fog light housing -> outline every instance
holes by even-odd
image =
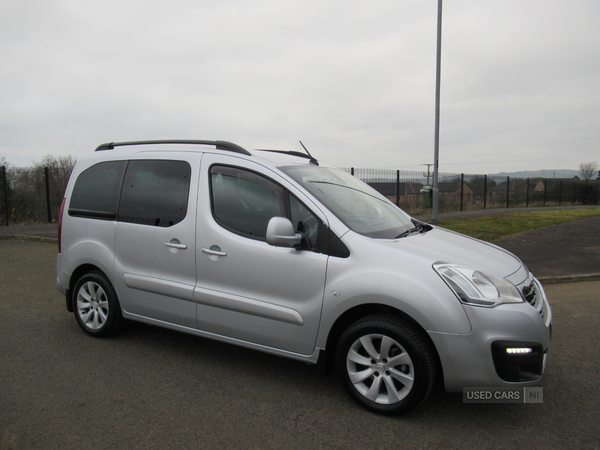
[[[496,341],[491,344],[492,355],[496,372],[501,379],[508,382],[525,382],[534,381],[540,379],[544,370],[544,353],[542,344],[531,342]]]

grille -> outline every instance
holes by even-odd
[[[522,292],[525,300],[533,306],[543,318],[547,327],[550,321],[549,312],[549,306],[544,292],[542,287],[538,283],[534,278],[530,285],[523,287]]]
[[[524,296],[525,300],[531,304],[535,307],[536,302],[537,298],[537,290],[535,285],[535,281],[532,281],[530,285],[529,286],[525,286],[522,291]]]

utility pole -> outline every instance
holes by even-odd
[[[432,223],[437,225],[438,219],[439,193],[438,186],[439,152],[439,139],[440,117],[440,99],[441,77],[441,46],[442,24],[442,0],[438,0],[437,33],[436,71],[436,87],[435,110],[435,125],[434,148],[434,162],[433,185],[432,212]]]

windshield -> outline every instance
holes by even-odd
[[[279,168],[302,185],[352,230],[363,235],[375,238],[393,239],[416,227],[407,216],[398,208],[389,202],[375,190],[351,175],[338,169],[301,166],[290,166]]]

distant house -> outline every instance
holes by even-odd
[[[396,182],[368,182],[367,184],[377,191],[391,200],[394,201],[396,196]],[[419,195],[422,188],[423,184],[419,183],[405,182],[400,182],[398,185],[398,192],[399,196],[414,195]]]
[[[506,180],[488,189],[489,193],[489,197],[491,201],[506,202],[507,188],[508,187],[508,193],[511,199],[511,202],[516,202],[525,201],[527,184],[526,180],[520,179],[513,180],[509,180],[508,186]],[[542,188],[543,190],[543,183]]]
[[[367,182],[367,184],[390,200],[392,202],[404,209],[413,209],[419,207],[421,204],[422,195],[420,191],[423,187],[423,183],[409,182],[402,182],[398,184],[398,200],[396,197],[396,182]]]
[[[458,179],[457,181],[443,182],[438,183],[439,195],[440,201],[444,201],[447,203],[453,201],[460,202],[461,187],[461,183]],[[463,205],[466,201],[467,205],[470,205],[473,200],[474,192],[470,185],[466,182],[462,184]]]
[[[551,191],[560,186],[562,179],[550,178],[552,179],[541,179],[537,180],[533,189],[534,192],[538,192]],[[572,182],[572,179],[567,180]],[[545,181],[545,186],[544,184]]]
[[[477,205],[483,205],[484,201],[485,191],[485,181],[482,177],[481,179],[475,179],[467,183],[472,193],[472,198],[466,197],[465,202],[466,206]]]
[[[390,196],[394,196],[395,198],[396,192],[396,182],[367,182],[368,185],[377,191],[381,194],[387,197]]]
[[[507,182],[503,181],[488,189],[491,199],[496,200],[506,199],[507,187]],[[508,190],[509,194],[514,191],[517,185],[517,181],[509,181]]]

